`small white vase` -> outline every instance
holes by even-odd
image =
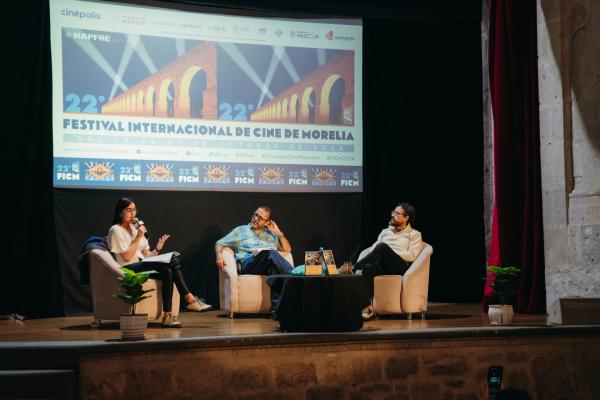
[[[148,314],[143,314],[129,315],[125,314],[120,316],[120,327],[122,335],[122,339],[129,340],[139,340],[145,338],[145,331],[147,327],[148,323]]]
[[[506,325],[511,323],[514,314],[512,305],[488,305],[488,314],[490,321],[491,325]]]

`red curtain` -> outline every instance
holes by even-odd
[[[545,295],[540,157],[536,16],[536,0],[490,0],[489,62],[491,95],[494,124],[494,185],[495,189],[491,246],[487,265],[506,266],[518,266],[522,271],[515,305],[518,313],[545,313]],[[484,307],[487,304],[490,289],[487,284],[484,293]]]

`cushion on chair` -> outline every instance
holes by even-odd
[[[266,283],[268,276],[258,275],[238,275],[238,312],[243,313],[253,313],[268,312],[271,307],[271,298],[270,288]]]
[[[375,312],[381,314],[389,314],[400,313],[402,312],[401,303],[402,279],[404,278],[400,275],[382,275],[374,277],[374,290],[373,307]]]

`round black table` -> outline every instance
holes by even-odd
[[[279,302],[275,311],[282,331],[287,332],[345,331],[360,330],[363,324],[361,312],[369,303],[364,282],[360,276],[354,275],[314,276],[282,275],[275,275],[268,278],[267,282],[271,287],[273,292],[280,294]]]

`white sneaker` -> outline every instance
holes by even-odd
[[[195,301],[186,305],[186,310],[199,312],[206,311],[212,308],[212,306],[208,304],[204,303],[205,302],[201,299],[197,297],[195,297]]]
[[[369,307],[365,307],[362,311],[362,317],[364,321],[367,321],[373,318],[374,316],[374,312],[372,306],[367,306]]]

